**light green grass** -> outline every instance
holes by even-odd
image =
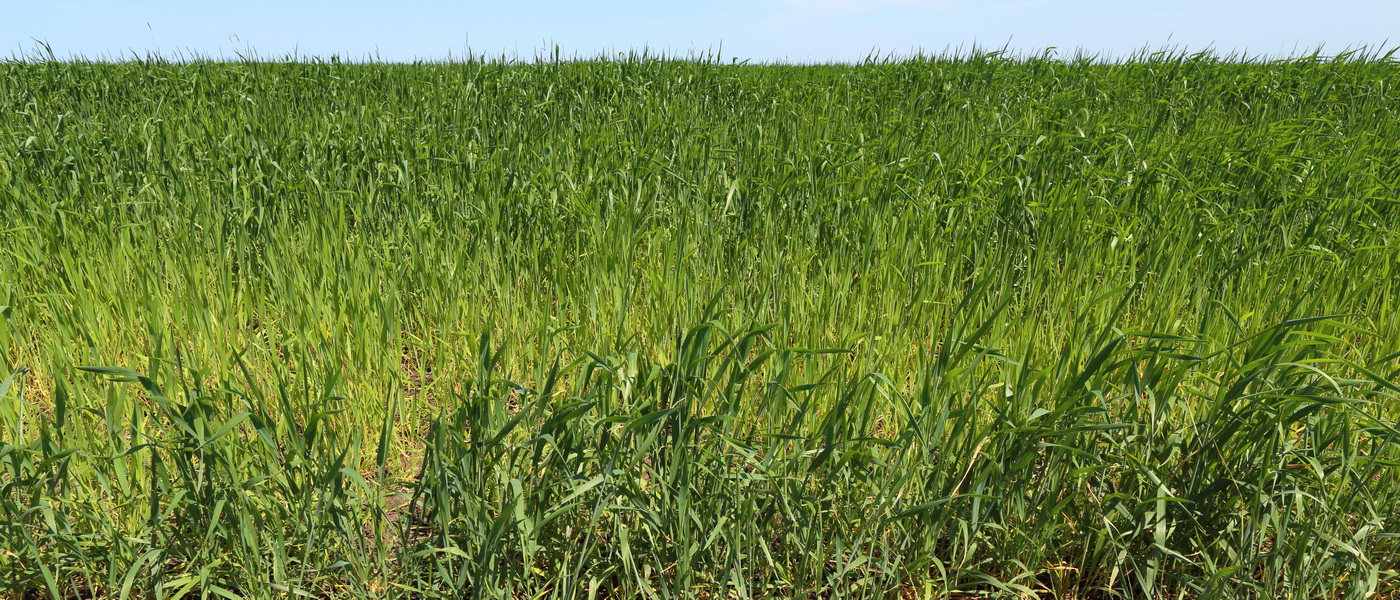
[[[1356,598],[1396,593],[1400,387],[1400,99],[1394,63],[1382,55],[1251,63],[1203,55],[1145,55],[1117,64],[973,55],[844,66],[744,66],[654,59],[526,64],[15,63],[0,65],[0,367],[0,589],[17,596],[186,597],[948,597],[971,591],[1011,597]]]

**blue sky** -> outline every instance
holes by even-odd
[[[1036,51],[1053,45],[1065,56],[1077,49],[1121,54],[1148,46],[1248,51],[1254,54],[1277,55],[1323,47],[1332,52],[1359,45],[1392,47],[1400,41],[1386,39],[1400,30],[1400,1],[1191,0],[763,0],[675,3],[634,0],[552,1],[401,1],[397,2],[265,0],[26,1],[0,0],[0,55],[24,55],[35,50],[35,39],[47,42],[59,56],[113,57],[155,51],[168,56],[185,49],[230,58],[251,48],[265,58],[298,53],[403,60],[461,55],[465,50],[527,58],[557,45],[565,55],[624,51],[645,47],[682,54],[722,48],[724,57],[766,61],[855,61],[872,51],[901,53],[971,45]]]

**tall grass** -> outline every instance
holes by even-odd
[[[0,429],[0,591],[56,597],[956,597],[974,593],[1009,597],[1366,598],[1397,593],[1400,294],[1400,96],[1387,55],[1252,62],[1205,55],[1153,54],[1116,64],[974,54],[845,66],[740,65],[649,59],[518,64],[8,63],[0,66],[0,346],[5,347]]]

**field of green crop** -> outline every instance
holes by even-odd
[[[576,62],[397,64],[0,62],[0,598],[871,598],[1347,598],[1400,598],[1400,70],[1388,55],[1270,61],[1165,53],[1114,62],[973,54],[848,65],[749,65],[639,57]]]

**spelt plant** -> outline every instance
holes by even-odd
[[[650,56],[522,62],[483,58],[409,65],[331,61],[10,61],[0,68],[0,595],[63,598],[689,598],[735,597],[1376,598],[1400,594],[1400,469],[1400,170],[1400,98],[1392,55],[1370,52],[1274,60],[1163,51],[1116,61],[974,51],[836,65],[755,65]]]

